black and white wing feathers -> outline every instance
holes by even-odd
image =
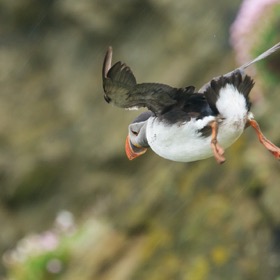
[[[191,86],[184,89],[178,89],[164,84],[156,83],[145,83],[137,84],[136,80],[130,68],[126,64],[119,62],[115,63],[111,68],[112,52],[112,48],[109,47],[104,60],[102,75],[103,81],[104,97],[107,102],[119,107],[124,108],[145,107],[152,111],[154,114],[159,115],[166,111],[167,109],[177,105],[181,100],[183,94],[184,99],[188,99],[188,96],[194,92],[194,87]]]

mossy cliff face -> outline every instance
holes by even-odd
[[[67,259],[68,264],[59,279],[100,279],[243,279],[275,279],[280,275],[279,258],[280,188],[280,165],[260,144],[251,128],[226,152],[227,162],[218,167],[214,159],[188,164],[169,162],[150,152],[131,162],[125,158],[124,145],[128,124],[138,113],[111,107],[104,102],[101,81],[101,70],[104,53],[110,44],[114,49],[113,59],[125,61],[133,70],[139,82],[161,82],[176,86],[194,85],[198,88],[212,77],[228,72],[235,67],[234,56],[228,42],[230,26],[238,10],[239,1],[233,3],[222,1],[147,1],[91,1],[87,0],[31,1],[20,2],[4,0],[0,5],[1,23],[0,62],[0,187],[0,220],[1,224],[0,245],[1,252],[15,246],[18,239],[31,232],[39,232],[49,229],[58,210],[66,209],[72,212],[80,225],[94,217],[102,231],[98,236],[93,225],[82,244],[74,245]],[[253,110],[265,133],[274,142],[280,146],[278,123],[273,116],[280,116],[276,89],[272,94],[264,94],[265,106],[257,101]]]

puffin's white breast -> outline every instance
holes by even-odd
[[[203,159],[213,156],[213,152],[211,148],[211,135],[205,138],[200,131],[204,127],[217,118],[214,116],[208,116],[201,119],[192,118],[190,121],[179,124],[167,124],[156,117],[151,117],[148,121],[146,129],[146,134],[147,140],[152,150],[159,155],[164,158],[176,161],[187,162]],[[232,85],[228,85],[220,90],[219,98],[216,104],[220,114],[219,117],[219,126],[217,139],[220,145],[225,149],[234,143],[239,137],[243,133],[247,119],[248,113],[244,96],[237,91]]]
[[[189,162],[207,158],[213,156],[213,152],[211,148],[211,136],[205,137],[199,131],[208,123],[214,120],[215,117],[210,116],[200,120],[192,119],[190,121],[180,125],[176,124],[172,125],[166,124],[154,117],[149,119],[146,130],[146,134],[147,140],[152,150],[159,155],[164,158],[171,160],[183,162]],[[238,128],[234,125],[224,122],[219,127],[217,140],[223,148],[227,148],[237,140],[244,130],[244,126],[239,125]]]
[[[154,117],[149,119],[146,130],[146,134],[147,140],[152,150],[159,155],[164,158],[176,161],[187,162],[205,158],[210,157],[212,153],[210,145],[210,138],[199,137],[199,133],[197,131],[204,127],[209,121],[214,120],[214,117],[207,117],[207,119],[197,121],[194,119],[188,122],[184,123],[180,125],[176,124],[170,125],[163,122]]]

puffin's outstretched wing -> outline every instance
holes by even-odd
[[[112,47],[109,47],[106,53],[104,60],[102,74],[103,84],[103,88],[105,93],[104,98],[108,103],[112,102],[115,105],[121,107],[130,107],[126,105],[127,101],[126,102],[128,92],[136,85],[136,80],[132,72],[129,67],[119,61],[111,68],[112,54]]]
[[[251,61],[246,63],[232,71],[227,73],[223,75],[223,77],[228,78],[229,78],[234,75],[240,75],[238,74],[239,72],[242,76],[242,78],[245,78],[245,72],[244,74],[245,69],[249,67],[251,65],[269,56],[279,49],[280,49],[280,42],[275,45],[261,54],[257,57]],[[202,86],[200,90],[197,92],[202,93],[204,93],[210,86],[211,88],[211,83],[212,83],[220,79],[222,77],[220,76],[213,78],[211,81]]]
[[[178,103],[181,99],[182,95],[186,96],[190,94],[194,93],[194,87],[191,86],[183,89],[178,89],[164,84],[156,83],[147,83],[137,84],[136,80],[130,68],[126,64],[119,62],[115,63],[111,68],[112,54],[112,48],[109,47],[104,59],[102,75],[103,81],[104,97],[107,102],[119,107],[128,109],[138,107],[146,107],[157,115],[162,113],[172,106]]]

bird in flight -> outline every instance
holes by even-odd
[[[107,102],[119,107],[127,109],[146,107],[148,110],[140,114],[129,126],[125,146],[127,157],[131,160],[143,154],[150,148],[161,157],[178,162],[190,162],[200,160],[214,156],[218,164],[225,162],[224,150],[233,144],[240,136],[247,127],[251,126],[255,131],[261,144],[279,160],[280,156],[280,148],[275,145],[264,136],[250,109],[251,105],[249,95],[254,85],[253,79],[245,73],[245,69],[252,64],[267,57],[280,48],[280,42],[253,60],[226,74],[214,78],[197,91],[192,85],[184,88],[176,88],[160,83],[137,83],[134,75],[127,65],[119,61],[112,66],[112,47],[108,48],[104,60],[102,72],[104,97]]]

